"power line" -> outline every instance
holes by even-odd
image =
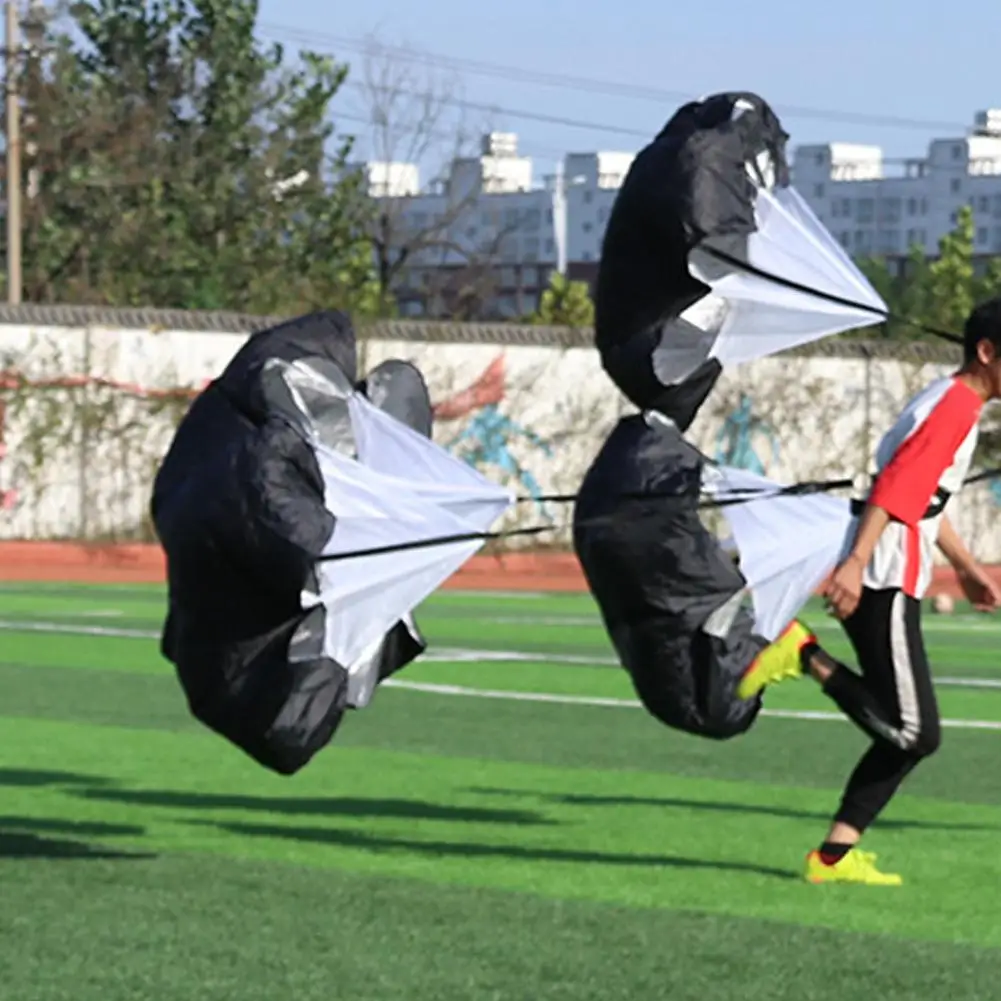
[[[438,95],[435,99],[438,103],[468,110],[485,112],[544,123],[629,136],[646,140],[650,138],[650,132],[621,126],[565,117],[526,110],[509,108],[497,105],[470,101],[464,99]],[[419,97],[424,95],[419,91],[411,88],[388,87],[375,89],[383,89],[390,93]],[[371,92],[372,88],[361,82],[350,82],[345,85],[357,90]]]
[[[552,124],[631,136],[650,141],[651,132],[601,123],[476,102],[469,102],[464,99],[439,96],[434,99],[441,104],[469,110],[491,112],[504,116]],[[398,87],[372,88],[362,82],[349,82],[344,85],[360,91],[384,90],[388,93],[416,97],[425,97],[424,92],[415,89]],[[902,157],[883,157],[881,161],[884,165],[908,165],[914,158]],[[566,151],[530,143],[541,153],[562,158]],[[430,130],[426,135],[446,138],[450,135],[440,130]],[[354,120],[377,124],[374,116],[367,119],[354,115]],[[352,116],[340,115],[346,119]]]
[[[526,141],[520,137],[519,146],[538,155],[561,159],[565,154],[565,150],[539,144],[531,140]],[[332,115],[338,120],[373,126],[379,124],[374,116],[368,116],[335,110]],[[454,131],[449,130],[433,129],[422,130],[422,134],[428,138],[454,143],[456,138]]]
[[[663,103],[676,103],[695,99],[700,96],[691,92],[670,90],[589,77],[526,69],[504,64],[454,57],[427,51],[416,52],[405,47],[374,42],[370,39],[361,39],[305,30],[264,21],[258,28],[264,36],[276,41],[289,41],[314,50],[320,46],[328,54],[335,48],[363,54],[381,51],[401,61],[424,63],[431,67],[446,68],[474,75],[498,78],[512,81]],[[932,130],[965,130],[966,126],[951,122],[790,105],[775,104],[777,112],[788,118],[810,119],[845,124],[927,131]]]

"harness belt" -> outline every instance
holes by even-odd
[[[932,499],[920,520],[931,520],[942,514],[951,496],[950,492],[940,487],[936,491]],[[865,508],[867,501],[853,497],[850,503],[852,515],[861,515]]]

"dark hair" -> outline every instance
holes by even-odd
[[[976,358],[978,344],[984,340],[989,340],[1001,356],[1001,297],[997,297],[979,304],[971,313],[964,326],[964,360],[967,364]]]

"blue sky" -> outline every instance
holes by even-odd
[[[915,0],[796,0],[716,0],[706,5],[668,0],[514,0],[479,4],[466,0],[261,0],[260,35],[295,44],[309,38],[313,46],[357,65],[361,57],[349,47],[372,33],[385,43],[501,68],[495,76],[464,72],[447,74],[462,86],[456,98],[497,108],[594,123],[589,128],[535,121],[502,111],[466,110],[465,122],[518,132],[523,151],[537,159],[541,174],[561,151],[637,150],[686,96],[727,89],[752,89],[778,109],[793,144],[833,140],[880,144],[891,158],[923,154],[930,137],[964,133],[976,109],[1000,105],[1001,5],[997,0],[957,0],[925,6],[931,16],[921,16]],[[665,92],[661,99],[590,92],[517,79],[518,71],[588,78]],[[335,106],[348,115],[365,116],[364,98],[359,89],[348,89]],[[823,111],[882,119],[907,119],[907,125],[824,118]],[[344,122],[344,131],[368,132],[359,122]],[[639,133],[618,135],[611,127]],[[411,62],[419,81],[422,67]]]

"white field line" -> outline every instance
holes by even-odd
[[[493,624],[562,628],[571,627],[602,627],[602,622],[599,616],[537,616],[529,613],[523,616],[511,615],[494,615],[486,614],[475,617],[477,622]],[[964,618],[949,619],[925,617],[922,622],[922,630],[928,634],[958,632],[1001,633],[1001,619],[992,620],[978,617],[968,616]],[[824,621],[818,623],[808,622],[809,626],[820,633],[840,632],[836,623]]]
[[[44,621],[27,621],[0,619],[0,631],[17,632],[33,632],[52,635],[71,635],[113,638],[147,639],[159,639],[160,633],[155,631],[118,627]]]
[[[471,688],[462,686],[414,682],[391,678],[381,684],[386,687],[445,696],[461,697],[580,706],[637,709],[642,707],[638,701],[605,697],[591,697]],[[780,719],[803,720],[833,722],[848,722],[846,717],[838,713],[818,711],[772,710],[762,710],[762,716]],[[947,728],[1001,731],[1001,721],[968,720],[962,719],[942,719],[941,725]]]
[[[486,650],[470,648],[431,648],[420,660],[424,663],[452,664],[461,663],[524,663],[590,666],[618,666],[616,658],[510,650]],[[108,638],[159,640],[160,632],[122,627],[36,621],[0,620],[0,632],[31,632],[49,635],[81,635]],[[1001,690],[1001,679],[958,677],[935,677],[935,683],[942,686],[994,690]],[[577,696],[552,696],[552,698],[572,704]],[[585,704],[602,705],[607,703],[581,696]],[[612,699],[608,704],[617,705],[621,700]],[[519,693],[534,698],[534,693]],[[539,695],[539,699],[544,700],[550,697]],[[469,691],[487,691],[483,689],[469,689]],[[833,718],[841,718],[836,714],[832,714]]]

